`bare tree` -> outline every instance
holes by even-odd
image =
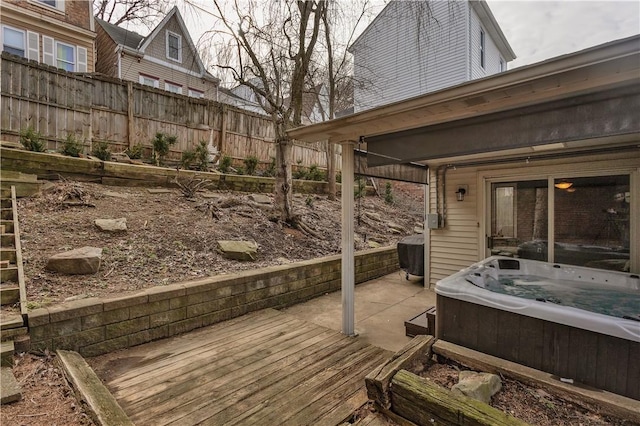
[[[287,134],[288,129],[302,124],[303,95],[307,76],[313,59],[317,55],[316,48],[321,29],[322,16],[326,13],[328,2],[317,0],[312,1],[290,0],[266,2],[251,0],[239,4],[237,0],[231,4],[220,0],[214,0],[218,18],[226,30],[222,36],[227,36],[227,46],[234,50],[236,63],[218,64],[220,68],[229,72],[237,83],[250,88],[274,124],[276,149],[276,179],[274,203],[280,220],[294,226],[300,226],[299,219],[294,215],[292,203],[292,180],[291,165],[292,141]]]
[[[170,0],[93,0],[94,15],[99,18],[114,25],[120,25],[124,23],[142,24],[151,29],[160,20],[165,16],[169,9],[170,4]]]

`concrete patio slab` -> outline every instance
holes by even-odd
[[[414,317],[435,304],[436,297],[433,289],[424,288],[422,278],[412,276],[406,281],[404,271],[399,271],[374,280],[360,284],[355,289],[355,327],[360,339],[372,345],[395,352],[405,346],[412,339],[405,335],[404,322]],[[283,311],[310,322],[335,330],[340,331],[342,327],[342,314],[341,293],[339,291],[284,309]]]

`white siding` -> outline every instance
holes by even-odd
[[[469,8],[470,17],[469,22],[470,44],[469,46],[471,66],[470,65],[471,75],[470,79],[482,78],[500,72],[500,53],[494,41],[487,30],[483,28],[485,35],[485,68],[481,67],[480,62],[480,39],[481,25],[479,17],[473,8]]]
[[[640,218],[640,172],[640,153],[632,153],[601,156],[588,155],[556,160],[537,160],[530,163],[519,162],[500,165],[477,167],[460,167],[456,170],[450,168],[447,173],[445,191],[447,211],[446,216],[446,226],[442,229],[430,230],[430,274],[428,281],[432,286],[439,280],[482,259],[490,254],[485,253],[487,221],[487,212],[484,200],[487,196],[487,180],[507,181],[536,178],[540,179],[568,174],[583,175],[601,175],[631,173],[631,217]],[[640,220],[631,221],[631,272],[640,273]],[[435,171],[437,167],[432,167],[430,171],[430,213],[436,213],[436,192]],[[470,187],[463,201],[459,202],[455,200],[455,192],[458,184],[464,184]]]
[[[429,282],[433,285],[439,280],[448,276],[476,262],[480,259],[478,251],[479,225],[478,209],[479,193],[477,186],[477,173],[475,168],[462,168],[457,170],[449,169],[446,175],[444,194],[446,201],[446,207],[445,228],[431,230],[430,257],[430,272]],[[436,213],[435,182],[435,167],[430,172],[431,176],[430,195],[430,208],[432,213]],[[457,202],[455,192],[459,185],[467,185],[468,189],[463,201]],[[443,185],[441,180],[438,184]]]
[[[351,49],[354,56],[356,86],[354,90],[355,112],[413,97],[449,86],[464,82],[467,78],[467,55],[468,45],[466,38],[469,5],[465,2],[434,1],[430,2],[391,2],[376,19]],[[433,15],[432,19],[428,17],[429,7]]]

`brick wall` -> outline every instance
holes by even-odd
[[[16,5],[22,8],[56,20],[65,22],[70,24],[87,30],[91,30],[92,8],[88,1],[84,0],[64,0],[63,11],[59,9],[37,1],[17,0],[2,0]]]
[[[63,349],[79,351],[83,356],[95,356],[116,350],[172,336],[262,309],[286,307],[340,289],[341,281],[341,258],[338,255],[286,265],[282,265],[164,286],[153,287],[139,293],[112,299],[89,298],[31,311],[27,316],[32,349],[49,350]],[[395,246],[359,252],[355,257],[356,283],[361,283],[397,271],[399,267]]]

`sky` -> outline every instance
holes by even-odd
[[[626,0],[622,1],[602,0],[598,1],[590,0],[531,1],[523,0],[486,0],[517,57],[515,61],[509,62],[509,69],[542,61],[554,57],[588,48],[614,40],[640,34],[640,0]],[[195,43],[207,28],[205,23],[212,18],[203,13],[194,13],[193,9],[188,10],[184,0],[177,1]],[[211,0],[189,0],[211,11]],[[380,11],[384,6],[385,0],[373,0]]]
[[[516,55],[517,59],[508,64],[510,69],[540,61],[619,39],[640,34],[640,0],[625,1],[511,1],[487,0],[495,17]]]

